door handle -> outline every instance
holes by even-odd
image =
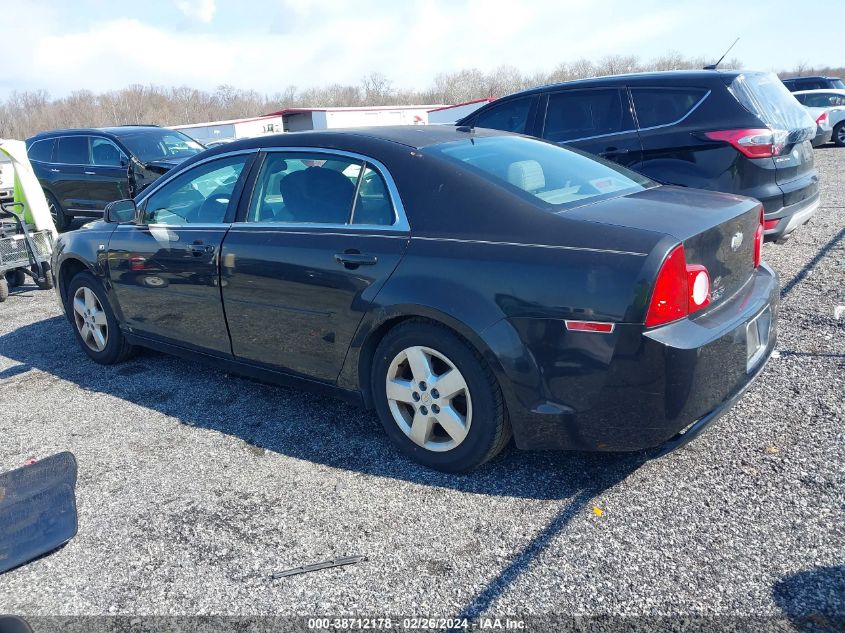
[[[188,248],[191,253],[196,257],[201,256],[205,254],[210,254],[215,251],[215,247],[212,245],[195,244],[191,244]]]
[[[87,175],[96,175],[96,172],[90,171],[85,171],[84,174]]]
[[[60,170],[55,168],[50,168],[50,171],[56,173],[60,173]]]
[[[630,151],[629,149],[625,148],[607,147],[605,151],[600,153],[600,156],[605,157],[624,155],[629,153]]]
[[[335,254],[334,258],[336,262],[343,265],[348,268],[353,269],[363,265],[376,265],[378,260],[376,256],[369,255],[356,252],[344,252],[346,253]]]

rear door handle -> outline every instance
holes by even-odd
[[[50,171],[56,173],[60,173],[60,170],[55,168],[51,168]]]
[[[334,255],[335,261],[349,268],[354,268],[363,265],[376,265],[378,260],[376,256],[358,253],[341,253]]]
[[[215,247],[212,245],[195,244],[191,244],[188,248],[191,253],[196,257],[201,256],[205,254],[210,254],[215,251]]]
[[[85,171],[84,174],[87,175],[96,175],[96,172],[90,171]]]

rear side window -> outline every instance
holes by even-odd
[[[55,144],[55,139],[46,139],[35,142],[31,145],[27,153],[30,160],[45,162],[52,162],[53,151]]]
[[[642,88],[630,88],[640,129],[675,124],[688,115],[708,92],[700,88],[677,87],[658,88],[644,87]]]
[[[836,107],[845,105],[845,95],[841,95],[834,93],[820,93],[816,94],[811,94],[795,95],[803,104],[810,107],[816,107],[825,108]]]
[[[498,105],[493,106],[479,114],[476,124],[477,127],[489,128],[518,133],[526,133],[531,103],[531,97],[526,98],[514,99]]]
[[[549,96],[543,137],[552,141],[561,142],[619,133],[630,127],[627,123],[622,104],[622,93],[616,88],[609,89],[577,90],[555,93]]]
[[[75,165],[86,165],[90,164],[89,148],[89,137],[85,136],[68,136],[59,138],[55,162],[64,164]]]

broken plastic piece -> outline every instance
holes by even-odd
[[[363,555],[357,555],[355,556],[343,557],[309,565],[302,566],[273,573],[271,578],[276,579],[324,569],[349,565],[358,563],[367,560],[367,557]]]

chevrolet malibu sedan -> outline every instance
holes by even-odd
[[[284,134],[237,141],[190,158],[134,199],[110,204],[103,220],[59,237],[53,260],[59,296],[81,349],[96,362],[110,364],[126,359],[137,345],[214,363],[240,374],[334,394],[375,409],[389,437],[405,454],[434,469],[462,472],[493,458],[513,437],[518,448],[625,451],[657,447],[663,452],[687,442],[727,410],[760,372],[775,345],[778,292],[777,276],[760,259],[763,232],[760,202],[745,197],[659,185],[618,165],[551,143],[491,130],[436,126]]]

